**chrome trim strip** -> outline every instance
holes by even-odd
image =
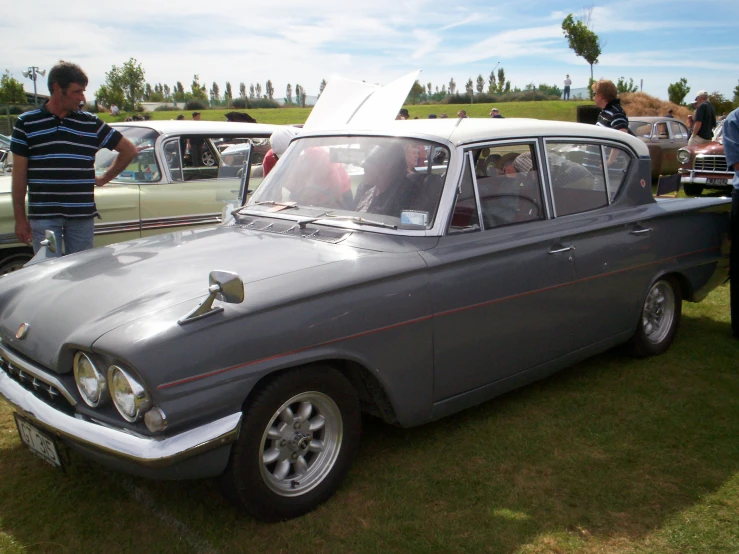
[[[0,235],[0,245],[11,244],[21,244],[17,236],[13,233],[4,233]]]
[[[243,413],[238,412],[196,428],[165,438],[142,437],[63,414],[31,394],[5,374],[0,372],[0,395],[24,417],[30,420],[33,424],[59,438],[64,439],[106,455],[112,456],[122,461],[136,464],[149,468],[161,468],[171,466],[186,459],[233,442],[237,439]]]
[[[612,198],[610,188],[610,182],[606,155],[605,150],[606,146],[602,144],[598,146],[600,146],[601,160],[602,167],[604,175],[605,185],[609,207],[612,203]]]
[[[466,153],[468,167],[470,168],[474,195],[477,208],[478,220],[478,226],[480,231],[484,231],[485,229],[483,221],[483,217],[480,199],[477,179],[476,172],[472,150],[468,150]],[[456,209],[456,202],[455,207]]]
[[[78,402],[76,398],[72,396],[63,383],[52,375],[45,369],[21,358],[16,354],[8,349],[0,341],[0,355],[13,366],[41,381],[58,389],[67,401],[74,407]],[[7,377],[4,372],[0,372],[0,375]]]
[[[141,225],[141,230],[148,230],[173,227],[195,225],[217,225],[221,223],[222,219],[220,214],[206,214],[202,215],[193,215],[162,218],[151,218],[142,220]]]

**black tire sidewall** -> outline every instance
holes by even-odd
[[[337,370],[327,366],[310,366],[289,371],[270,379],[246,402],[240,435],[232,450],[231,458],[223,480],[227,494],[258,519],[266,521],[279,521],[299,516],[310,511],[331,497],[346,477],[358,450],[361,427],[361,417],[358,399],[350,381]],[[330,397],[337,405],[341,413],[343,424],[342,442],[338,456],[329,474],[311,490],[297,497],[283,497],[270,490],[264,482],[261,473],[262,436],[275,413],[289,398],[308,391],[320,392]]]
[[[664,276],[655,280],[650,286],[640,308],[639,318],[636,332],[632,340],[632,353],[637,356],[644,357],[662,354],[667,350],[673,341],[677,332],[681,318],[682,304],[682,292],[680,287],[674,278],[668,276]],[[651,290],[660,282],[665,282],[671,287],[674,297],[675,306],[674,309],[674,315],[669,331],[663,340],[658,343],[654,343],[647,340],[643,325],[643,319],[642,315],[646,301]]]

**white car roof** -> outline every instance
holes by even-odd
[[[527,138],[534,136],[557,137],[571,137],[609,139],[626,143],[641,156],[649,156],[648,149],[644,142],[630,134],[595,125],[567,122],[518,118],[495,119],[491,118],[446,118],[440,119],[397,120],[373,127],[358,127],[350,125],[328,131],[302,132],[297,137],[350,134],[376,134],[398,136],[424,136],[446,140],[457,146],[464,144],[489,140]]]
[[[278,125],[240,122],[216,121],[156,120],[147,120],[149,121],[122,122],[110,124],[113,128],[130,127],[150,128],[162,134],[206,134],[216,136],[223,134],[234,135],[261,135],[268,136],[282,126]]]

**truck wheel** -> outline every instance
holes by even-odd
[[[0,275],[4,275],[16,271],[20,269],[32,258],[31,254],[20,253],[22,254],[15,254],[7,257],[0,262]]]
[[[683,187],[684,190],[687,196],[700,196],[704,189],[703,185],[692,183],[687,183]]]
[[[297,517],[312,510],[332,496],[347,475],[358,449],[361,426],[361,415],[357,396],[349,380],[338,371],[328,366],[314,366],[300,368],[278,375],[247,401],[239,437],[232,450],[230,462],[224,477],[225,493],[258,519],[265,521],[277,521]]]
[[[652,284],[645,299],[636,332],[631,341],[632,353],[637,356],[642,357],[661,354],[667,350],[674,339],[678,328],[681,315],[682,299],[681,289],[673,278],[663,277]]]

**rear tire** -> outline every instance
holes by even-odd
[[[691,196],[700,196],[702,193],[704,188],[703,185],[691,183],[687,183],[682,186],[686,195]]]
[[[671,277],[662,277],[652,284],[645,298],[636,331],[631,340],[631,348],[634,355],[640,357],[645,357],[664,353],[669,347],[673,341],[677,331],[681,317],[682,297],[681,289],[675,279]]]
[[[33,257],[31,254],[20,253],[9,256],[0,262],[0,276],[22,269],[25,264]]]
[[[278,521],[297,517],[314,509],[332,496],[346,477],[358,450],[361,427],[361,415],[357,396],[351,384],[343,374],[330,366],[308,366],[282,373],[267,383],[247,401],[239,438],[233,448],[229,465],[224,476],[225,493],[256,518],[265,521]]]

